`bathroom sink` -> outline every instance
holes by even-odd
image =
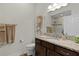
[[[44,36],[40,36],[40,37],[48,39],[57,39],[54,37],[43,35]]]

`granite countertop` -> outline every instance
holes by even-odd
[[[63,39],[57,38],[59,39],[56,38],[43,35],[44,36],[37,36],[35,37],[45,41],[50,42],[50,43],[58,45],[63,47],[74,51],[79,52],[79,44],[74,42],[74,41],[69,40],[65,39]]]

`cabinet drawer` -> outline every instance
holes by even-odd
[[[48,42],[47,44],[47,48],[54,50],[54,45]]]
[[[35,43],[40,44],[41,44],[41,40],[37,38],[35,39]]]
[[[42,46],[46,47],[47,46],[47,42],[42,40],[41,43]]]
[[[77,53],[68,49],[63,48],[59,46],[55,46],[55,51],[60,54],[66,56],[76,56],[77,54]]]

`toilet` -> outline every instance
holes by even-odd
[[[30,43],[32,44],[27,44],[26,47],[27,52],[26,52],[28,56],[31,56],[35,55],[35,43]]]

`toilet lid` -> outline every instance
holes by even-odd
[[[27,44],[26,47],[35,47],[35,43],[31,43],[33,44]]]

